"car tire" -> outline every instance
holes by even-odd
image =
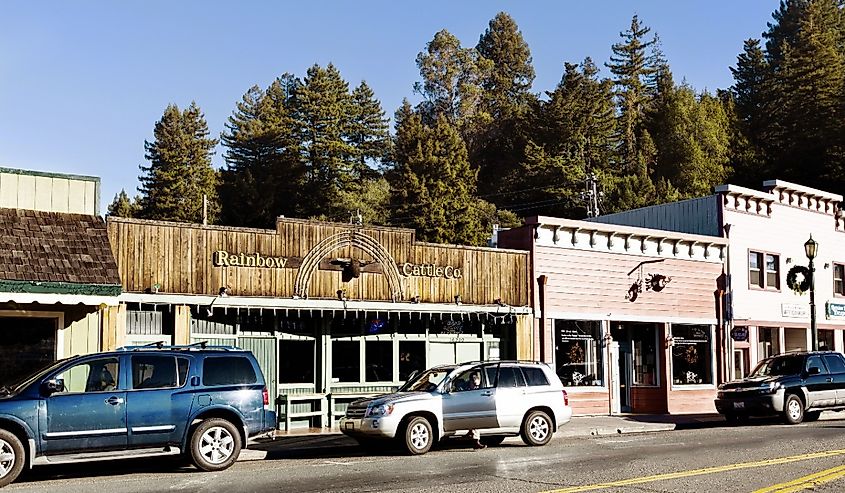
[[[802,419],[806,422],[811,422],[816,421],[820,418],[821,412],[822,411],[809,411],[804,413],[804,419]]]
[[[193,464],[199,469],[205,471],[219,471],[230,467],[237,459],[242,448],[241,437],[236,427],[229,421],[219,418],[212,418],[201,422],[193,431],[190,442],[190,454]]]
[[[488,447],[500,445],[504,440],[506,436],[496,435],[491,436],[483,436],[480,438],[480,442]]]
[[[421,455],[427,453],[433,445],[434,439],[431,425],[427,419],[421,416],[417,416],[410,419],[404,428],[403,437],[405,450],[411,455]]]
[[[802,422],[804,418],[804,404],[797,394],[788,394],[785,399],[784,404],[783,417],[787,424],[798,424]]]
[[[23,468],[26,459],[23,445],[16,435],[6,430],[0,429],[0,488],[12,483],[20,474]]]
[[[524,419],[521,429],[521,438],[528,446],[541,446],[546,444],[551,440],[553,433],[553,426],[552,421],[548,414],[539,410],[535,410],[528,413]]]

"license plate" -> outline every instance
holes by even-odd
[[[733,405],[735,409],[740,409],[744,408],[744,402],[734,402]]]
[[[345,423],[344,424],[344,429],[349,430],[354,430],[354,423],[352,422],[347,422]]]

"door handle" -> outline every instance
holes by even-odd
[[[105,403],[112,405],[118,405],[123,403],[124,399],[120,397],[114,396],[112,396],[105,400]]]
[[[833,382],[833,378],[829,377],[827,379],[826,377],[826,382],[829,382],[827,383]]]
[[[491,396],[492,394],[492,392],[490,391],[486,391],[481,393],[482,396]]]

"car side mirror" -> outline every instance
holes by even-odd
[[[810,367],[808,370],[808,374],[811,375],[816,375],[821,373],[821,369],[818,367]]]
[[[51,395],[58,392],[63,392],[65,389],[64,380],[60,378],[56,378],[54,379],[50,379],[44,382],[42,386],[42,393],[47,396]]]

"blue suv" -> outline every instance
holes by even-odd
[[[251,437],[276,430],[276,413],[269,408],[267,388],[259,365],[251,352],[229,347],[208,347],[204,344],[185,346],[163,346],[159,345],[122,348],[116,351],[77,356],[55,362],[12,386],[0,388],[0,487],[10,484],[26,466],[107,459],[172,455],[184,455],[200,470],[215,471],[226,469],[233,464]]]

